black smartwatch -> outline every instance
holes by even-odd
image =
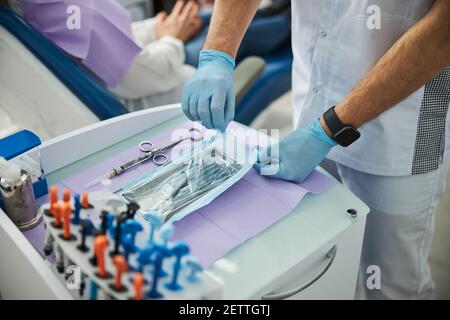
[[[341,146],[346,147],[350,145],[354,142],[359,139],[360,133],[357,129],[349,125],[344,125],[338,117],[335,111],[335,105],[333,107],[326,111],[323,116],[324,121],[328,127],[332,134],[332,139],[336,142]]]

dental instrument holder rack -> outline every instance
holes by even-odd
[[[75,225],[71,222],[71,232],[76,237],[75,241],[69,241],[62,238],[62,229],[55,227],[52,223],[54,219],[49,213],[49,204],[45,204],[40,208],[46,228],[54,240],[53,248],[54,252],[59,247],[64,255],[64,261],[69,261],[71,265],[78,266],[81,270],[82,277],[94,282],[98,289],[103,293],[103,297],[107,297],[113,299],[123,300],[132,299],[134,292],[133,283],[134,267],[129,266],[129,271],[124,274],[122,284],[127,289],[120,291],[113,290],[111,286],[114,282],[114,277],[106,278],[102,278],[97,275],[98,268],[90,263],[90,259],[93,254],[94,241],[94,236],[86,237],[85,242],[86,247],[91,249],[84,251],[79,250],[78,247],[82,232],[82,224]],[[196,281],[191,281],[192,275],[192,271],[187,269],[185,265],[179,270],[178,282],[182,288],[181,290],[170,290],[165,286],[172,281],[173,264],[176,263],[174,256],[164,260],[163,269],[170,274],[159,280],[159,285],[157,289],[162,295],[163,299],[172,300],[220,299],[222,295],[222,286],[203,271],[197,273],[196,277]],[[108,257],[105,262],[106,270],[109,274],[115,275],[115,270],[112,259]],[[140,232],[136,238],[136,243],[146,243],[148,237],[147,232]],[[149,272],[144,271],[143,274],[147,284],[144,285],[144,294],[150,289],[152,284],[149,278],[147,277]],[[78,290],[74,289],[72,297],[82,299],[88,299],[89,290],[85,290],[84,296],[79,295]],[[105,255],[114,250],[114,240],[110,239],[108,247],[105,251]],[[73,209],[74,199],[72,198],[70,202]],[[87,210],[94,212],[95,208],[91,207]],[[169,242],[168,247],[175,245]],[[61,277],[61,281],[65,281],[65,277]],[[144,300],[149,298],[144,295]],[[87,216],[92,216],[88,212]],[[69,267],[65,264],[65,268]]]

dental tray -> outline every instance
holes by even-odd
[[[172,161],[147,175],[139,178],[116,192],[128,202],[137,202],[141,208],[140,212],[144,214],[152,211],[158,213],[163,221],[169,221],[173,222],[181,219],[192,212],[207,205],[241,179],[252,167],[256,160],[256,149],[249,149],[236,137],[230,134],[216,136],[211,140],[195,143],[178,157],[174,157]]]

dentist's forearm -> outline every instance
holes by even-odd
[[[210,49],[224,51],[234,58],[235,58],[239,47],[246,30],[252,20],[261,1],[262,0],[216,0],[214,6],[214,10],[207,38],[204,47],[206,50]]]
[[[417,90],[426,83],[431,80],[442,70],[450,64],[450,0],[438,0],[427,15],[418,22],[399,39],[335,109],[338,116],[343,123],[358,127],[381,114]],[[325,130],[330,134],[322,119],[321,123]]]

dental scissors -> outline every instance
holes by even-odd
[[[149,160],[152,160],[154,164],[160,166],[165,164],[169,161],[168,157],[165,153],[167,150],[187,140],[196,141],[201,140],[203,137],[202,133],[199,129],[195,128],[191,128],[189,131],[189,136],[181,138],[178,140],[161,147],[154,147],[153,143],[149,141],[144,141],[139,144],[139,150],[145,154],[124,164],[114,168],[102,176],[97,178],[90,182],[85,185],[85,188],[89,188],[99,183],[104,180],[117,176]]]
[[[141,158],[145,158],[144,162],[145,161],[151,158],[153,162],[157,165],[163,165],[168,162],[168,158],[164,151],[171,148],[177,145],[186,140],[197,141],[202,139],[202,133],[199,129],[195,128],[191,128],[189,131],[190,136],[182,138],[176,141],[166,145],[162,147],[154,147],[153,143],[149,141],[144,141],[139,144],[139,150],[146,154]],[[143,162],[142,161],[135,164],[136,165]],[[135,160],[139,160],[139,158]]]

